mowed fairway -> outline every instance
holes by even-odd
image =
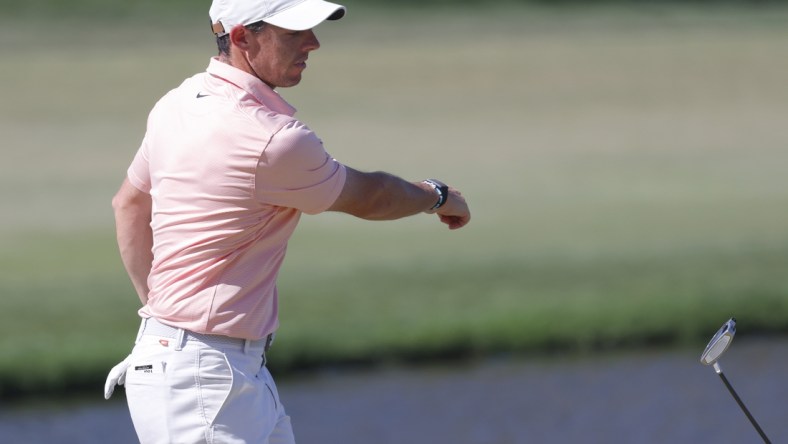
[[[788,332],[788,52],[788,11],[731,9],[712,13],[673,8],[626,11],[614,9],[563,10],[507,9],[475,16],[465,13],[415,15],[402,12],[377,13],[358,8],[341,21],[318,27],[322,48],[311,56],[302,85],[282,92],[337,159],[362,170],[386,170],[413,179],[437,177],[462,189],[474,213],[469,227],[451,233],[427,215],[388,224],[358,221],[342,215],[306,216],[292,241],[280,282],[282,327],[270,361],[279,370],[330,363],[433,358],[505,351],[532,352],[703,342],[730,315],[738,316],[741,331]],[[2,56],[0,197],[4,207],[0,230],[0,395],[91,387],[98,394],[104,372],[129,351],[136,331],[138,301],[124,273],[115,248],[110,202],[142,137],[149,108],[162,94],[205,66],[214,49],[203,15],[158,28],[145,21],[69,21],[1,22]],[[48,34],[30,36],[21,29],[46,29]]]

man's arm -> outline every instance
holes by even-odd
[[[127,272],[138,295],[143,304],[147,303],[149,289],[147,281],[152,265],[152,231],[150,226],[152,202],[150,195],[137,189],[126,178],[112,201],[115,216],[117,240],[122,260]]]
[[[450,229],[459,229],[470,221],[470,213],[464,198],[458,190],[449,187],[449,195],[444,205],[434,211],[429,210],[436,204],[438,197],[433,187],[425,183],[417,182],[409,182],[396,176],[383,172],[363,173],[346,166],[347,174],[344,186],[338,198],[328,210],[342,212],[368,220],[393,220],[425,212],[437,214],[442,222],[448,225]]]

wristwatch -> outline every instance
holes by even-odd
[[[434,187],[433,188],[438,196],[438,201],[429,211],[436,210],[445,204],[448,198],[449,194],[449,187],[442,182],[435,179],[427,179],[422,182]]]

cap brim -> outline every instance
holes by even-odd
[[[305,0],[297,5],[263,20],[267,23],[286,29],[296,31],[300,31],[313,28],[326,20],[338,20],[344,16],[346,10],[344,6],[321,0]]]

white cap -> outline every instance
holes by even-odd
[[[248,25],[262,20],[267,23],[283,28],[295,31],[307,30],[313,28],[325,20],[337,20],[343,17],[346,10],[344,6],[321,0],[213,0],[209,13],[212,23],[214,33],[220,36],[227,34],[234,27],[238,25]]]

